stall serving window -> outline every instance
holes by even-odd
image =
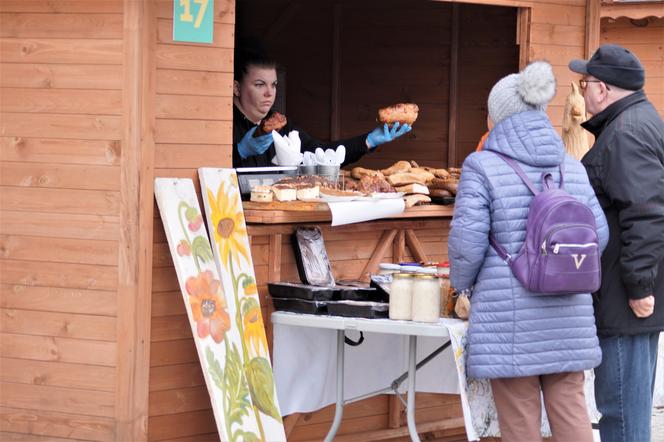
[[[236,38],[251,36],[260,39],[269,52],[287,71],[285,88],[288,118],[319,139],[338,139],[368,132],[376,126],[377,108],[400,102],[414,102],[420,106],[419,118],[410,133],[394,142],[380,147],[376,153],[363,157],[359,164],[368,168],[383,168],[404,159],[435,167],[460,166],[466,156],[473,151],[486,129],[486,100],[491,87],[504,75],[518,71],[520,56],[525,49],[519,47],[518,26],[520,16],[518,8],[418,0],[289,1],[283,0],[237,0]]]

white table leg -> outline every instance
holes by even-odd
[[[344,330],[337,330],[337,361],[336,378],[337,382],[335,415],[332,425],[323,442],[332,442],[340,426],[343,415],[344,399],[344,355],[345,335]]]
[[[417,336],[412,334],[409,338],[409,357],[408,380],[407,405],[407,421],[409,433],[412,441],[415,442],[420,442],[416,427],[415,418],[415,399],[416,377],[416,365],[417,343]]]

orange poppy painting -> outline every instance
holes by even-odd
[[[236,173],[234,169],[200,168],[199,173],[208,227],[211,234],[213,253],[226,297],[233,327],[237,329],[241,337],[240,348],[245,365],[245,373],[251,398],[259,428],[259,436],[262,440],[277,441],[286,441],[285,433],[276,394],[276,390],[261,311],[246,225]]]
[[[265,361],[254,362],[248,354],[255,355],[257,349],[266,348],[257,336],[255,314],[252,303],[245,302],[245,311],[236,310],[236,299],[256,293],[255,284],[244,276],[240,281],[240,286],[234,289],[226,284],[220,275],[203,219],[192,179],[156,178],[155,183],[155,195],[177,275],[181,292],[211,403],[220,440],[248,442],[274,440],[286,440],[278,437],[284,431],[275,401],[268,403],[267,411],[263,411],[265,402],[258,406],[252,398],[266,396],[265,390],[272,390],[271,377],[265,382],[266,377],[260,379],[261,387],[256,387],[254,372],[261,373],[267,370]],[[275,414],[282,431],[275,437],[267,432],[260,416],[261,412]],[[248,248],[240,249],[234,244],[229,244],[229,259],[250,259]],[[235,232],[234,225],[220,225],[220,235],[227,237]],[[238,326],[237,314],[246,315],[248,326]],[[249,340],[251,352],[247,349],[247,336],[252,336]]]

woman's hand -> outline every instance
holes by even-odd
[[[242,159],[245,159],[251,156],[260,155],[266,151],[273,142],[273,138],[271,133],[266,134],[258,137],[252,137],[258,127],[257,125],[249,130],[238,144],[238,151]]]
[[[372,150],[379,145],[389,142],[409,132],[412,128],[410,125],[406,124],[401,125],[399,122],[395,122],[390,129],[386,122],[382,127],[378,127],[368,134],[366,141],[367,146]]]

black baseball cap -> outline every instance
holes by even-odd
[[[589,74],[598,79],[608,84],[613,85],[626,90],[638,90],[643,88],[645,80],[645,74],[643,66],[637,57],[627,49],[621,46],[613,44],[606,44],[599,47],[589,60],[572,60],[569,64],[569,69],[580,74]]]

